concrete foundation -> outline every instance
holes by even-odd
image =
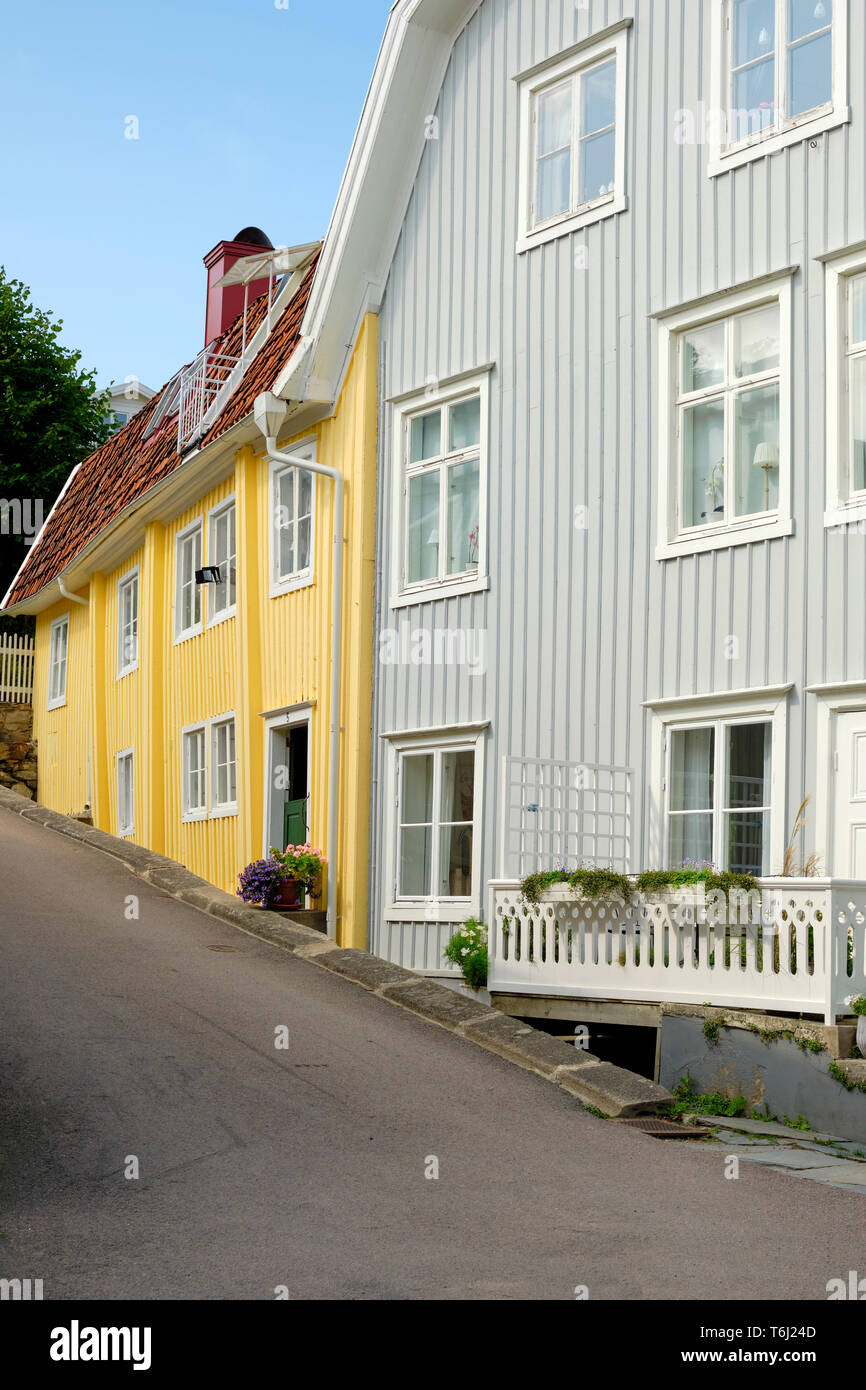
[[[698,1092],[717,1092],[727,1097],[744,1096],[752,1107],[794,1120],[803,1114],[814,1130],[866,1142],[866,1094],[858,1090],[847,1091],[830,1073],[829,1066],[834,1060],[829,1050],[814,1052],[803,1050],[792,1038],[780,1037],[766,1041],[745,1026],[727,1026],[719,1021],[717,1042],[705,1036],[705,1018],[667,1011],[662,1014],[658,1080],[671,1091],[688,1074]],[[776,1028],[795,1027],[794,1023],[775,1018]],[[706,1016],[719,1019],[719,1011],[705,1010]]]

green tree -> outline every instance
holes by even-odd
[[[110,436],[112,419],[107,394],[97,392],[94,373],[80,370],[80,353],[64,348],[59,341],[62,323],[32,304],[30,291],[22,282],[7,278],[5,268],[0,264],[0,602],[25,558],[36,530],[50,510],[72,468]]]

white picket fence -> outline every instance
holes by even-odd
[[[0,633],[0,703],[28,703],[32,701],[34,666],[34,655],[35,643],[32,637],[16,634]]]
[[[725,902],[724,913],[666,892],[634,897],[630,903],[578,900],[568,887],[553,887],[535,904],[524,901],[517,881],[490,883],[488,988],[493,992],[632,1001],[691,1003],[821,1015],[828,1024],[851,1012],[845,1003],[846,996],[866,994],[866,883],[827,879],[776,879],[763,879],[748,903]]]

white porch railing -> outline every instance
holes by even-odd
[[[217,402],[233,373],[243,366],[242,359],[231,355],[215,353],[205,348],[182,375],[179,389],[178,448],[179,453],[198,431],[208,427],[216,416]]]
[[[844,1005],[846,996],[866,994],[866,881],[802,879],[761,879],[759,891],[727,899],[683,891],[634,896],[630,903],[580,900],[567,886],[550,889],[536,905],[524,901],[517,881],[490,883],[488,987],[495,992],[634,1001],[693,1003],[822,1015],[827,1024],[852,1011]]]
[[[19,634],[0,633],[0,703],[28,703],[32,701],[35,643],[32,637]]]

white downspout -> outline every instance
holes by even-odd
[[[57,576],[57,581],[60,592],[64,599],[74,602],[83,606],[89,606],[89,599],[84,599],[69,592],[66,588],[62,573]]]
[[[266,434],[266,454],[269,462],[294,467],[331,478],[335,484],[332,574],[332,627],[330,705],[327,909],[327,936],[336,941],[337,869],[339,821],[340,742],[342,625],[343,526],[344,478],[339,471],[308,458],[277,451],[275,435]],[[285,414],[285,402],[280,403]]]

